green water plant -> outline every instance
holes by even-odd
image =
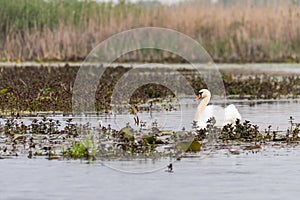
[[[80,140],[79,142],[75,141],[73,141],[71,146],[70,147],[66,149],[63,147],[62,146],[61,152],[62,154],[65,158],[78,159],[95,160],[96,155],[97,151],[97,147],[95,142],[93,141],[91,136],[87,136],[84,140]]]
[[[261,149],[261,145],[265,145],[277,143],[289,145],[294,145],[298,144],[300,123],[296,123],[293,117],[289,119],[291,125],[286,132],[280,132],[272,130],[270,125],[264,133],[260,132],[257,125],[253,124],[246,120],[242,123],[239,119],[235,123],[226,125],[222,128],[215,126],[215,121],[212,117],[208,122],[206,127],[202,129],[198,129],[195,124],[195,129],[191,131],[182,130],[177,132],[160,130],[156,127],[148,130],[135,130],[128,125],[120,130],[116,130],[109,126],[93,127],[89,124],[83,125],[74,124],[70,118],[64,126],[72,125],[72,129],[78,134],[69,134],[64,127],[58,129],[57,124],[62,124],[45,117],[37,120],[33,120],[30,125],[25,125],[14,119],[7,119],[5,124],[0,124],[0,155],[11,156],[26,154],[30,158],[37,156],[43,156],[51,160],[60,158],[93,160],[96,159],[110,159],[155,158],[160,158],[163,156],[176,156],[181,157],[186,153],[193,153],[198,152],[212,144],[221,146],[228,149],[228,145],[237,144],[245,144],[243,150]]]
[[[238,118],[235,123],[236,124],[231,124],[225,125],[222,129],[220,137],[223,141],[236,140],[242,141],[245,142],[257,142],[262,140],[262,135],[259,131],[259,127],[256,125],[251,124],[250,121],[245,120],[242,124]]]

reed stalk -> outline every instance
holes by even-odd
[[[66,1],[50,0],[46,1],[40,0],[0,0],[0,61],[54,60],[69,61],[79,61],[85,58],[92,49],[102,41],[119,32],[138,27],[154,26],[174,29],[190,36],[200,42],[203,46],[212,56],[215,61],[222,62],[253,62],[300,61],[300,6],[296,3],[289,4],[284,1],[278,1],[267,4],[255,4],[256,1],[244,1],[240,3],[229,5],[223,3],[209,4],[205,1],[196,1],[170,6],[157,4],[149,7],[122,1],[117,4],[88,1],[70,0]],[[123,58],[124,62],[133,58],[137,61],[144,61],[147,53],[134,52],[137,56],[128,55]],[[160,52],[156,61],[167,60],[171,55]]]

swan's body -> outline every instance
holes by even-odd
[[[216,126],[218,127],[222,127],[227,124],[231,124],[235,122],[237,119],[241,120],[241,115],[233,104],[228,105],[226,108],[221,108],[223,107],[213,105],[207,106],[209,102],[211,97],[211,93],[207,89],[204,89],[200,90],[196,97],[198,99],[202,99],[202,100],[198,106],[197,109],[194,120],[197,121],[197,125],[201,128],[205,128],[207,124],[208,119],[212,117],[214,117],[216,121]]]

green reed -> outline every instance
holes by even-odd
[[[63,60],[76,61],[84,59],[93,48],[102,41],[119,32],[138,27],[152,26],[170,28],[185,33],[201,43],[208,51],[216,62],[272,62],[276,61],[292,62],[300,60],[300,24],[299,20],[300,8],[299,4],[285,1],[278,1],[268,4],[258,4],[254,1],[247,1],[247,3],[229,4],[209,4],[203,0],[196,1],[170,6],[158,4],[150,6],[144,6],[140,4],[134,4],[127,1],[121,0],[117,4],[109,3],[101,3],[96,1],[60,0],[0,0],[0,61],[47,60]],[[176,62],[183,62],[180,58],[171,55],[153,51],[147,52],[137,53],[138,57],[130,55],[124,56],[121,61],[129,61]]]

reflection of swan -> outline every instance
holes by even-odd
[[[241,121],[241,115],[233,104],[228,105],[225,109],[221,107],[212,105],[208,106],[206,105],[210,102],[211,95],[210,91],[206,89],[201,89],[198,94],[197,93],[196,99],[202,99],[202,100],[198,106],[197,109],[194,120],[197,121],[197,125],[201,128],[205,128],[207,124],[207,120],[212,117],[214,117],[216,121],[216,126],[221,127],[227,124],[235,123],[236,119],[240,119]]]

